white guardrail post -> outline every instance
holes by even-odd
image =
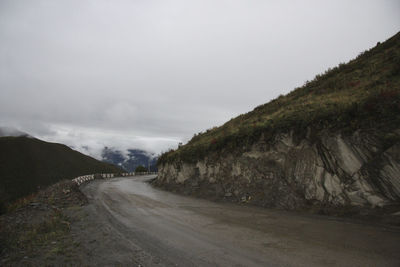
[[[119,176],[113,173],[103,173],[99,174],[92,174],[76,177],[71,180],[79,186],[84,183],[87,182],[89,182],[96,179],[96,175],[98,177],[104,178],[102,179],[118,177]],[[130,176],[148,175],[153,174],[157,174],[157,172],[130,172],[128,173],[120,173],[119,175],[123,177]]]

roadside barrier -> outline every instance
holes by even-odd
[[[87,183],[96,179],[108,179],[116,177],[122,177],[135,176],[146,175],[157,174],[157,172],[132,172],[128,173],[109,173],[91,174],[77,177],[71,180],[79,186],[84,183]]]

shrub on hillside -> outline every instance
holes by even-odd
[[[136,167],[135,172],[147,172],[148,171],[147,168],[143,167],[145,166],[139,165],[140,166]]]

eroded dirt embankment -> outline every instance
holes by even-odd
[[[308,210],[315,213],[349,215],[369,213],[373,216],[388,212],[392,213],[400,211],[400,143],[387,144],[379,131],[370,130],[347,133],[324,130],[314,133],[310,127],[305,134],[293,131],[278,133],[272,137],[265,138],[262,136],[256,143],[233,150],[223,150],[209,153],[203,158],[193,161],[187,161],[183,158],[159,164],[159,176],[153,184],[168,190],[190,195],[235,202],[248,203],[259,206],[293,210]],[[398,129],[391,134],[396,135],[400,130]]]

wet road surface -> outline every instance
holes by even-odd
[[[96,219],[108,224],[120,238],[115,238],[115,247],[123,247],[134,254],[139,248],[153,259],[143,262],[145,266],[293,266],[400,266],[400,229],[357,223],[328,217],[309,215],[224,203],[218,203],[177,195],[154,188],[145,181],[156,176],[142,176],[96,181],[84,186],[81,190],[88,196],[90,203],[94,205],[93,214]],[[109,250],[112,254],[113,246]]]

